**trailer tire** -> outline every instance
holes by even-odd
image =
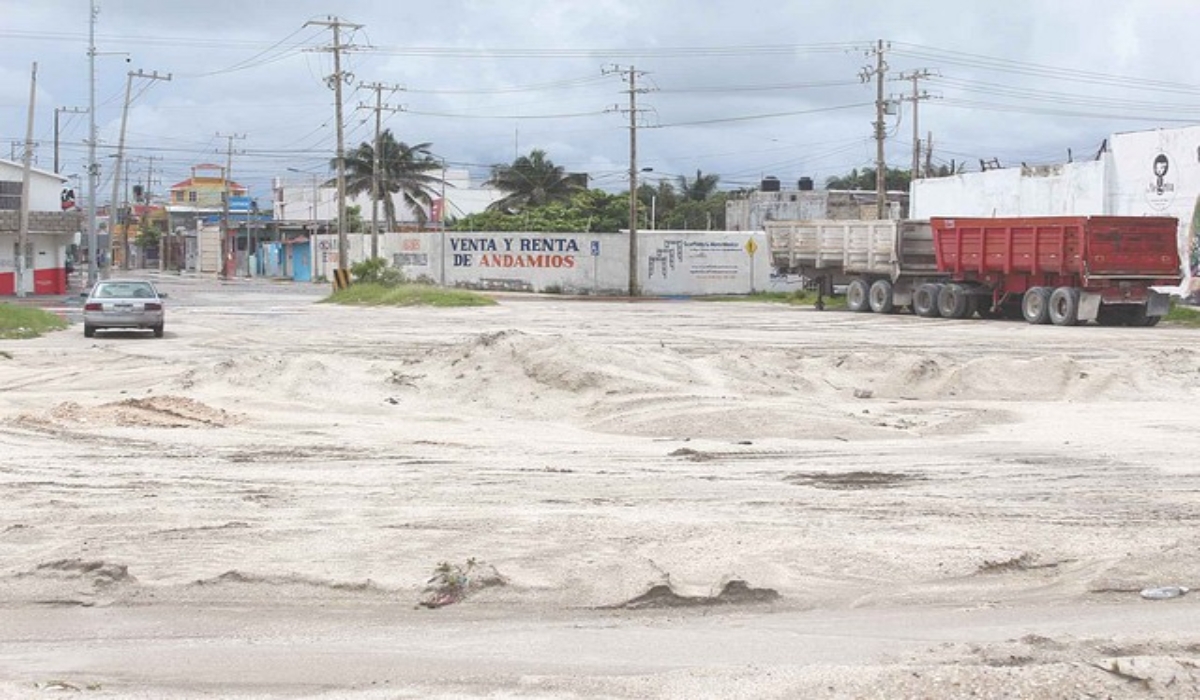
[[[866,280],[862,278],[855,278],[849,283],[846,293],[847,307],[849,311],[858,313],[870,311],[869,298],[869,286]]]
[[[868,298],[870,308],[874,313],[886,314],[890,313],[894,310],[893,291],[893,286],[889,280],[883,279],[878,279],[870,286]]]
[[[961,284],[951,283],[943,286],[938,295],[938,311],[942,317],[954,319],[966,319],[969,312],[969,296],[966,289]]]
[[[1097,323],[1102,326],[1112,327],[1117,326],[1130,325],[1133,319],[1132,309],[1122,305],[1106,304],[1102,303],[1098,312],[1097,319]]]
[[[918,287],[913,296],[913,310],[916,315],[927,318],[936,318],[940,316],[938,305],[938,300],[942,285],[937,283],[925,283]]]
[[[1080,299],[1080,292],[1077,288],[1067,287],[1059,287],[1054,290],[1049,297],[1048,312],[1051,321],[1054,325],[1065,326],[1073,326],[1078,324],[1079,320],[1078,316]]]
[[[1049,304],[1050,290],[1044,287],[1031,287],[1025,293],[1022,299],[1022,315],[1029,324],[1044,324],[1049,323]]]
[[[1150,316],[1146,314],[1147,308],[1145,304],[1134,307],[1128,318],[1128,322],[1129,326],[1146,327],[1156,326],[1161,320],[1162,316]]]

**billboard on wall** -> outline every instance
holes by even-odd
[[[765,237],[763,232],[687,231],[645,231],[639,233],[639,250],[640,256],[639,284],[643,293],[651,295],[679,295],[688,296],[722,294],[743,294],[766,290],[771,273]]]
[[[552,291],[575,294],[621,295],[627,292],[631,265],[628,233],[457,233],[421,232],[401,235],[391,261],[412,278],[424,277],[449,286],[539,292]],[[770,272],[763,232],[645,231],[638,233],[638,257],[632,263],[642,292],[649,295],[743,294],[767,289]]]
[[[628,259],[626,238],[619,234],[507,232],[421,232],[399,236],[399,251],[393,254],[392,262],[410,277],[424,277],[441,284],[473,288],[539,292],[546,291],[586,294],[613,294],[627,286]]]

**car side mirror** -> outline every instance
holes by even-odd
[[[79,293],[79,297],[83,298],[87,298],[89,296],[89,292],[88,290],[84,290]]]
[[[159,293],[158,296],[163,299],[165,299],[169,297],[170,296],[166,293]]]

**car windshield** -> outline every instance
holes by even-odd
[[[153,286],[145,282],[106,282],[100,284],[92,294],[98,298],[152,298],[156,296]]]

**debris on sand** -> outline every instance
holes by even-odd
[[[460,602],[470,594],[486,588],[507,585],[508,581],[491,565],[472,558],[462,565],[452,564],[448,562],[440,563],[427,583],[424,595],[418,606],[429,608],[438,608]]]
[[[780,598],[780,594],[772,588],[753,588],[746,581],[735,579],[727,582],[715,596],[687,596],[677,593],[669,583],[656,584],[644,593],[622,603],[606,607],[610,609],[626,609],[630,610],[697,607],[755,604],[775,602]]]
[[[1146,588],[1140,591],[1140,596],[1145,599],[1152,600],[1162,600],[1181,597],[1187,594],[1190,589],[1182,586],[1167,586],[1163,587],[1158,587]]]

